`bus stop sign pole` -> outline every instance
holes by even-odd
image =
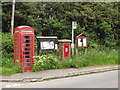
[[[78,28],[77,27],[77,22],[76,21],[72,21],[72,42],[71,46],[72,50],[72,57],[74,54],[74,29]]]

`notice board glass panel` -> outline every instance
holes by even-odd
[[[52,41],[42,41],[44,42],[40,42],[41,48],[42,49],[54,49],[55,47],[54,46],[54,42]]]
[[[78,38],[78,46],[81,47],[82,47],[82,39],[80,38]]]
[[[86,38],[83,38],[83,47],[86,47],[87,46],[87,42]]]

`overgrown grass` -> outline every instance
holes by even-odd
[[[64,60],[60,60],[59,58],[52,54],[47,55],[37,56],[38,57],[34,59],[38,61],[34,63],[37,63],[34,66],[34,71],[44,70],[49,69],[69,68],[79,68],[89,66],[96,66],[111,65],[117,65],[118,63],[118,51],[116,49],[112,49],[112,50],[108,48],[101,49],[89,48],[85,54],[84,50],[85,51],[84,49],[80,49],[78,55],[79,56],[73,56],[72,58]],[[39,69],[37,68],[40,67]],[[39,66],[36,66],[37,65]]]
[[[20,73],[22,72],[21,67],[15,66],[11,67],[0,67],[0,75],[8,76],[13,74]]]
[[[118,64],[118,51],[114,49],[112,50],[108,49],[104,50],[92,49],[88,49],[87,53],[85,53],[81,51],[79,51],[79,55],[75,57],[76,56],[73,57],[71,63],[75,65],[72,66],[79,67],[94,66],[109,65],[113,65]]]
[[[18,73],[21,73],[22,72],[22,68],[19,66],[14,65],[14,62],[12,58],[7,59],[9,58],[2,58],[0,61],[0,75],[8,75],[6,76]]]
[[[87,53],[85,53],[85,49],[79,49],[79,52],[77,57],[76,55],[68,59],[64,60],[60,60],[60,57],[54,54],[50,53],[49,54],[47,53],[42,54],[44,55],[36,56],[34,57],[35,62],[34,66],[32,70],[32,71],[36,72],[35,71],[47,70],[52,69],[69,68],[78,68],[90,66],[96,66],[111,65],[115,65],[120,64],[120,62],[118,62],[118,53],[117,49],[103,48],[105,49],[101,48],[88,48]],[[1,64],[2,62],[2,70],[0,67],[0,71],[2,71],[2,73],[0,73],[0,74],[5,75],[11,75],[13,74],[22,72],[22,69],[19,67],[14,65],[13,59],[12,58],[10,59],[3,58]]]

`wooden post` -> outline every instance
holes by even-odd
[[[87,52],[87,48],[85,48],[85,55]]]
[[[78,56],[78,48],[76,48],[76,56]]]

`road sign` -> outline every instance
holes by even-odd
[[[76,21],[72,21],[72,29],[76,29],[77,27],[77,22]]]

